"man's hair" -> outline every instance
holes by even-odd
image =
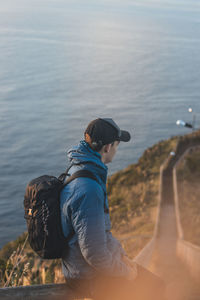
[[[104,145],[103,145],[101,141],[97,141],[96,143],[96,141],[92,141],[92,138],[88,135],[90,134],[85,133],[85,140],[94,151],[100,152],[102,149]],[[110,143],[112,146],[114,145],[114,141]]]

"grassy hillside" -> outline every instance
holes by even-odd
[[[138,253],[151,238],[153,233],[157,212],[159,185],[159,176],[160,166],[169,155],[170,152],[176,148],[177,138],[175,137],[168,140],[162,141],[147,149],[140,158],[137,164],[130,165],[125,169],[116,173],[108,179],[108,197],[110,206],[112,226],[113,228],[113,233],[117,238],[122,240],[122,243],[130,258],[134,258]]]
[[[131,258],[135,257],[138,253],[150,239],[153,233],[156,218],[158,198],[159,182],[159,172],[160,166],[167,157],[171,151],[175,149],[178,138],[173,138],[169,140],[162,141],[148,149],[142,155],[137,164],[132,164],[125,169],[116,173],[109,178],[107,186],[113,232],[116,237],[120,239],[126,251]],[[43,283],[58,282],[64,281],[62,274],[59,260],[42,261],[31,249],[27,242],[23,251],[22,247],[26,238],[26,234],[24,234],[15,241],[9,243],[2,248],[0,252],[0,271],[1,285],[4,285],[7,281],[9,285],[22,285]]]
[[[183,228],[184,234],[184,239],[199,246],[200,246],[200,186],[199,184],[200,180],[200,151],[198,151],[187,155],[184,160],[180,165],[177,171],[178,186],[179,198],[179,202],[181,222]]]

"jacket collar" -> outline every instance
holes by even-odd
[[[74,147],[68,151],[68,157],[70,161],[71,164],[76,165],[83,165],[83,169],[88,169],[96,175],[99,176],[103,183],[105,184],[107,179],[107,175],[108,169],[106,165],[101,161],[101,155],[97,152],[92,149],[91,148],[88,143],[84,141],[80,141],[79,145]]]

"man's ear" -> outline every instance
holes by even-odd
[[[105,153],[109,153],[111,148],[112,144],[106,144],[104,147],[104,151]]]

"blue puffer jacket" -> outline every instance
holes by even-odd
[[[70,172],[71,176],[75,172],[81,169],[89,169],[97,178],[99,183],[89,178],[77,178],[62,189],[60,202],[61,208],[61,216],[63,232],[66,237],[70,236],[74,230],[74,233],[69,241],[69,248],[63,258],[63,271],[66,278],[85,279],[90,279],[95,277],[100,274],[104,274],[114,276],[128,276],[130,269],[122,260],[122,257],[125,253],[120,244],[112,235],[110,231],[111,227],[109,214],[104,211],[104,200],[108,206],[107,198],[105,199],[107,172],[107,167],[101,160],[101,155],[97,152],[93,151],[85,141],[81,141],[79,145],[68,152],[68,156],[71,163],[80,165],[70,167]]]

